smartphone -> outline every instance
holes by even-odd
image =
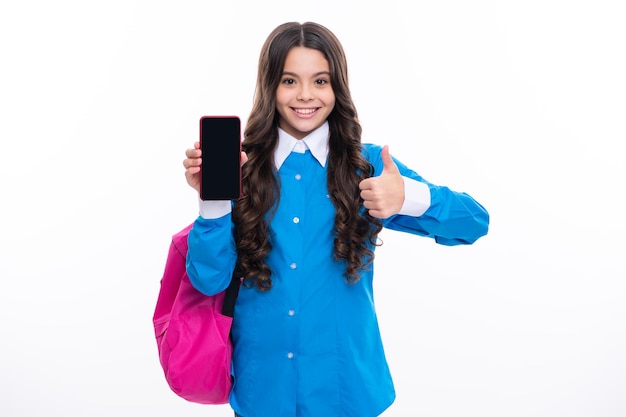
[[[200,146],[202,153],[202,159],[200,181],[200,199],[205,200],[237,200],[241,194],[241,166],[240,162],[241,152],[241,124],[238,116],[201,116],[200,121]]]

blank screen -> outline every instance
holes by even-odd
[[[232,200],[240,197],[241,181],[240,154],[241,150],[240,129],[240,118],[233,116],[223,117],[203,116],[200,121],[200,138],[202,154],[201,179],[201,199],[206,200]]]

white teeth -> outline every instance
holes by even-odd
[[[294,109],[297,113],[305,115],[307,114],[311,114],[315,112],[317,110],[313,109]]]

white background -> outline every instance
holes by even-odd
[[[625,14],[618,1],[353,1],[231,1],[6,1],[0,7],[0,318],[0,416],[232,416],[229,406],[201,406],[185,402],[168,390],[159,365],[151,321],[170,236],[196,218],[196,197],[183,178],[183,153],[198,137],[198,118],[204,114],[238,114],[245,122],[252,102],[258,54],[265,37],[280,22],[313,20],[328,26],[340,38],[348,55],[352,90],[367,141],[389,145],[392,153],[432,182],[470,193],[491,212],[490,234],[470,247],[442,247],[427,239],[386,231],[377,258],[376,303],[398,397],[384,417],[430,416],[530,417],[626,416],[626,257],[624,208],[626,87]]]

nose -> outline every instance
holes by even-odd
[[[313,92],[311,87],[306,85],[301,85],[301,87],[299,91],[298,92],[297,99],[301,101],[309,101],[313,99]]]

